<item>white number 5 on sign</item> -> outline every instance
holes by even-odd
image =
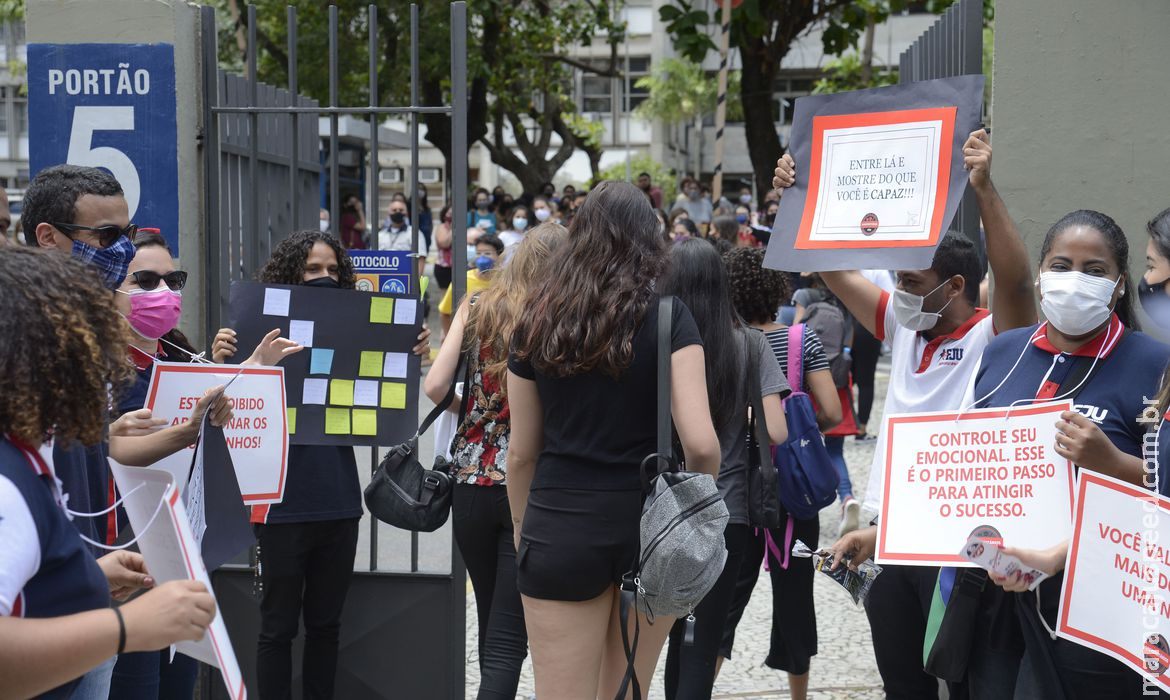
[[[73,165],[99,167],[109,170],[122,186],[129,211],[129,218],[133,220],[140,200],[141,192],[140,182],[136,166],[126,154],[116,148],[105,146],[93,148],[92,144],[94,132],[119,130],[134,131],[134,106],[77,106],[74,112],[68,152],[66,162]]]

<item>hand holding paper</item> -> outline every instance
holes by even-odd
[[[202,640],[205,632],[216,615],[215,601],[202,582],[191,580],[176,580],[168,582],[121,607],[126,629],[126,651],[153,651],[165,648],[177,642]]]
[[[154,587],[155,580],[147,573],[145,561],[141,554],[125,550],[117,550],[98,559],[97,562],[109,584],[111,598],[117,601],[124,601],[134,592],[141,589]]]
[[[167,427],[168,420],[153,417],[151,410],[144,408],[134,411],[127,412],[111,423],[109,431],[111,437],[133,437],[149,435]]]

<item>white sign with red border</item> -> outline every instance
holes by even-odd
[[[891,415],[887,417],[883,496],[879,517],[876,558],[877,562],[937,566],[976,566],[958,553],[970,536],[976,535],[988,541],[1024,548],[1046,548],[1068,537],[1070,531],[1074,472],[1072,463],[1055,453],[1056,424],[1062,411],[1071,410],[1071,401],[1017,407]]]
[[[212,585],[189,523],[189,518],[171,474],[163,469],[126,467],[111,458],[109,463],[119,488],[124,495],[123,504],[148,570],[157,585],[176,580],[193,580],[201,582],[214,597]],[[246,700],[247,692],[239,664],[220,609],[201,641],[175,644],[175,650],[219,669],[231,700]]]
[[[1164,691],[1170,691],[1170,645],[1167,640],[1170,635],[1170,500],[1153,492],[1086,469],[1078,474],[1074,528],[1066,563],[1066,571],[1058,619],[1057,633],[1064,638],[1120,660]]]
[[[235,366],[171,363],[155,361],[145,406],[156,416],[174,425],[187,422],[197,402],[208,389],[234,381],[226,392],[233,405],[233,418],[223,429],[244,502],[249,505],[281,502],[286,481],[288,447],[288,430],[283,367]],[[194,445],[160,461],[153,466],[170,472],[179,486],[186,483],[192,462]]]

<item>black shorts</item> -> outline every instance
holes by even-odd
[[[594,599],[620,583],[623,575],[630,570],[639,551],[639,524],[643,500],[641,489],[612,491],[556,488],[542,488],[530,491],[517,555],[518,587],[523,595],[539,599],[566,601],[582,601]]]

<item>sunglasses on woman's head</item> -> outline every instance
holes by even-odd
[[[148,270],[139,270],[129,275],[142,290],[151,291],[156,289],[160,281],[165,281],[167,287],[173,291],[178,291],[184,288],[188,277],[188,271],[173,271],[164,275]]]
[[[66,223],[48,222],[72,240],[72,233],[87,231],[95,233],[102,248],[107,248],[114,244],[122,235],[132,239],[138,230],[137,224],[130,224],[124,228],[112,225],[93,227]]]

